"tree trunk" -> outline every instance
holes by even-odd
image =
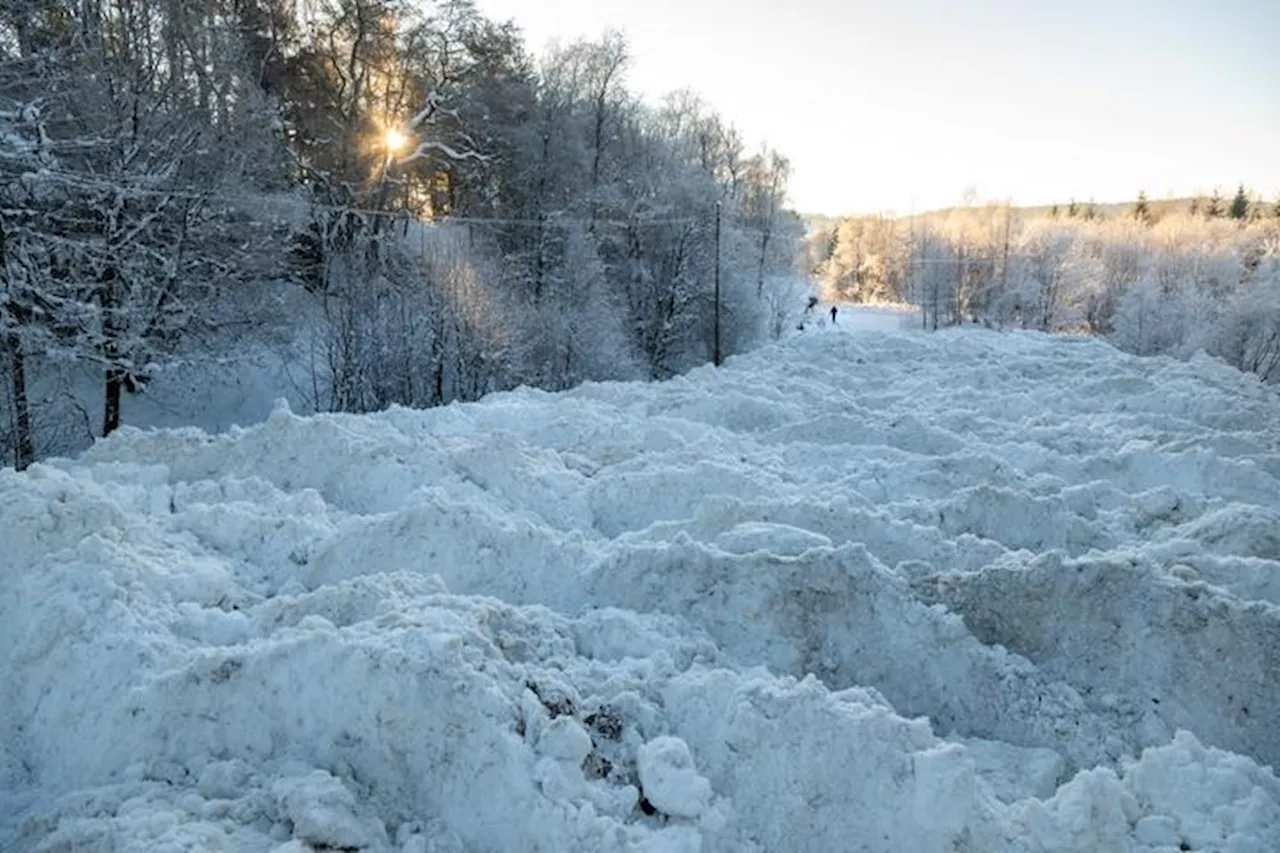
[[[592,189],[595,190],[599,185],[602,148],[603,144],[603,130],[605,122],[605,99],[607,92],[608,78],[597,99],[595,117],[594,148],[592,166]],[[594,195],[593,197],[593,210],[594,208]]]
[[[26,385],[25,366],[25,357],[16,335],[11,335],[7,343],[10,359],[10,375],[14,421],[14,466],[19,471],[24,470],[34,462],[34,446],[30,416],[29,399]]]
[[[127,373],[118,366],[120,354],[116,346],[121,332],[117,313],[119,309],[118,288],[118,275],[114,264],[108,264],[101,274],[99,296],[103,319],[103,335],[105,343],[101,352],[107,364],[104,392],[104,410],[102,436],[107,437],[120,426],[121,393]]]
[[[30,417],[29,398],[26,385],[25,358],[21,340],[16,332],[10,331],[0,342],[9,353],[10,361],[10,380],[14,421],[14,464],[17,471],[25,470],[34,460],[34,447]],[[7,232],[0,226],[0,265],[7,270]],[[19,323],[29,320],[29,312],[14,304],[9,310],[14,319]]]
[[[533,299],[535,308],[539,305],[544,285],[545,273],[545,215],[540,212],[537,219],[535,270]]]
[[[757,293],[757,299],[762,298],[764,289],[767,254],[767,249],[771,233],[771,229],[765,229],[761,236],[760,252],[758,268]]]
[[[102,433],[103,437],[108,436],[120,426],[121,416],[121,391],[125,384],[126,372],[113,367],[106,370],[104,414]]]

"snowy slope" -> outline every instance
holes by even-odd
[[[1280,402],[1274,390],[1205,358],[1186,363],[1128,358],[1100,342],[976,331],[916,335],[892,316],[844,311],[839,323],[662,384],[595,384],[557,395],[524,390],[433,411],[297,418],[281,407],[262,426],[220,434],[124,431],[79,458],[0,474],[0,796],[0,849],[20,851],[663,851],[1280,850],[1280,688]]]

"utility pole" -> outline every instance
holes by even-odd
[[[714,327],[713,362],[715,366],[720,366],[722,362],[721,335],[721,300],[720,296],[721,256],[720,248],[721,244],[721,221],[722,203],[718,199],[715,208],[715,264],[714,287]]]

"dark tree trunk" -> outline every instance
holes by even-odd
[[[757,298],[762,298],[764,289],[767,254],[767,249],[771,234],[771,230],[765,230],[761,236],[760,252],[758,269],[757,292]]]
[[[102,434],[104,438],[120,427],[121,413],[121,392],[127,376],[126,372],[116,368],[108,368],[106,373],[104,414]]]
[[[107,364],[104,391],[104,410],[102,436],[107,437],[120,426],[121,410],[121,392],[128,374],[118,366],[120,354],[116,346],[121,332],[117,313],[119,309],[118,289],[118,277],[114,264],[109,264],[101,275],[99,295],[103,316],[103,335],[105,342],[102,353]]]
[[[14,464],[18,471],[24,470],[32,464],[35,457],[25,372],[25,357],[17,336],[13,335],[9,338],[7,347],[10,359],[10,375],[12,398],[14,413]]]
[[[34,445],[31,426],[29,397],[27,390],[25,368],[25,355],[20,337],[13,331],[0,340],[10,359],[10,380],[14,420],[14,464],[17,471],[25,470],[34,460]],[[7,268],[7,233],[0,227],[0,267]],[[15,320],[20,323],[29,319],[29,312],[15,305],[9,309]]]

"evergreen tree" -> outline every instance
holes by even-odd
[[[1244,185],[1240,184],[1237,191],[1231,203],[1228,211],[1231,218],[1236,220],[1241,221],[1247,218],[1250,206],[1248,197],[1246,193]]]
[[[1220,191],[1216,188],[1205,205],[1204,214],[1207,219],[1220,218],[1223,214],[1222,199]]]
[[[1133,212],[1134,219],[1144,224],[1150,224],[1152,218],[1148,200],[1145,191],[1139,191]]]

